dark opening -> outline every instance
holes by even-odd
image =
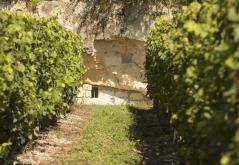
[[[122,63],[129,64],[127,63],[132,63],[132,60],[133,54],[129,53],[128,54],[124,54],[122,57]]]
[[[98,98],[98,93],[99,91],[98,86],[92,86],[91,95],[92,98]]]

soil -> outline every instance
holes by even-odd
[[[85,127],[90,116],[90,112],[86,111],[79,110],[79,106],[71,106],[71,112],[57,122],[57,126],[50,127],[47,131],[40,132],[36,140],[34,140],[26,145],[23,149],[21,153],[17,155],[15,160],[13,164],[22,165],[50,165],[54,164],[56,165],[61,164],[66,156],[73,148],[75,143],[79,142],[82,131]]]

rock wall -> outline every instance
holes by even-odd
[[[136,92],[129,90],[124,90],[116,88],[100,86],[98,86],[98,97],[96,98],[92,98],[92,85],[88,84],[84,84],[80,89],[80,91],[78,95],[78,102],[80,103],[87,104],[112,105],[128,104],[132,105],[143,106],[148,106],[152,105],[152,101],[142,93]]]
[[[6,10],[9,10],[11,7],[10,1],[5,0],[1,0],[0,3],[0,9],[4,10],[2,9]]]
[[[24,1],[19,1],[11,7],[11,10],[20,10],[31,13],[40,17],[49,17],[57,15],[61,24],[68,29],[76,32],[81,35],[84,41],[84,60],[88,71],[85,77],[85,83],[88,84],[100,86],[104,93],[109,93],[108,90],[124,90],[127,94],[135,92],[145,96],[141,100],[144,100],[146,93],[146,84],[144,76],[144,67],[145,55],[144,44],[145,38],[154,22],[155,18],[160,15],[165,14],[170,15],[170,10],[166,6],[165,1],[151,0],[70,0],[41,0],[33,11],[29,11]],[[92,98],[92,102],[96,102]],[[127,103],[129,101],[125,99]]]
[[[59,19],[63,26],[80,34],[84,38],[85,46],[87,53],[91,54],[94,49],[93,42],[94,44],[94,40],[111,39],[123,37],[124,38],[139,40],[143,41],[148,33],[149,29],[154,23],[155,18],[160,15],[165,14],[170,15],[171,13],[170,9],[166,5],[167,0],[98,0],[40,0],[33,13],[34,14],[41,17],[49,17],[58,15]],[[29,11],[26,6],[26,4],[23,0],[19,0],[10,10],[21,10],[26,12],[30,12]]]
[[[144,75],[144,63],[145,59],[144,42],[138,40],[134,40],[125,38],[120,38],[113,40],[94,40],[94,46],[95,50],[94,55],[90,55],[86,54],[84,57],[85,63],[88,68],[88,72],[85,76],[85,82],[89,84],[99,85],[112,87],[121,89],[138,91],[144,93],[146,86]]]

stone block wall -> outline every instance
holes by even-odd
[[[117,105],[124,104],[137,105],[141,104],[150,105],[152,104],[152,102],[148,97],[143,94],[136,91],[124,90],[116,88],[100,86],[96,86],[98,87],[98,98],[92,98],[92,85],[86,84],[85,84],[79,89],[80,91],[77,97],[77,102],[81,104],[90,104],[109,105]]]

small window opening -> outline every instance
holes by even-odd
[[[92,86],[91,95],[92,98],[98,98],[99,93],[99,89],[98,86]]]
[[[127,63],[125,64],[129,63],[132,63],[132,60],[133,54],[129,53],[128,54],[124,54],[122,57],[122,63]]]

